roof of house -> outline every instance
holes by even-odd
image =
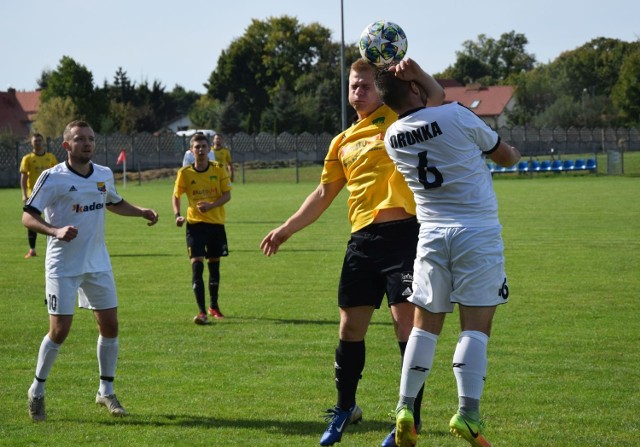
[[[514,95],[514,88],[511,86],[495,86],[485,87],[478,84],[471,84],[466,86],[450,87],[445,87],[445,102],[452,102],[456,101],[472,110],[479,116],[498,116],[504,112],[505,108]]]
[[[0,129],[8,130],[17,135],[23,137],[29,136],[30,128],[30,123],[34,121],[40,102],[40,91],[32,91],[30,92],[18,91],[10,89],[6,92],[0,92]]]

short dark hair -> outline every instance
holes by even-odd
[[[209,144],[209,140],[206,135],[202,132],[197,132],[193,134],[193,135],[190,139],[190,147],[192,147],[195,142],[200,141],[206,141],[208,145]]]
[[[395,76],[395,72],[389,71],[387,67],[377,70],[374,83],[377,92],[381,100],[389,107],[395,111],[402,107],[410,93],[411,86],[411,82],[402,80]]]
[[[32,132],[30,138],[34,138],[39,137],[44,139],[44,136],[40,133],[36,132]]]
[[[65,127],[65,128],[63,132],[63,140],[68,142],[71,138],[71,131],[73,128],[80,127],[91,128],[91,126],[86,122],[82,120],[75,120],[71,122]]]

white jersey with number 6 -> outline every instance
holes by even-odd
[[[386,132],[385,145],[388,153],[414,193],[417,207],[417,217],[422,226],[437,227],[481,227],[499,225],[497,201],[493,188],[490,172],[483,157],[496,149],[500,141],[499,135],[470,110],[458,103],[452,103],[436,107],[421,108],[401,116]]]

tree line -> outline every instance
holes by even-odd
[[[111,83],[105,81],[102,86],[94,85],[92,72],[68,56],[62,57],[56,69],[42,72],[38,84],[41,91],[41,104],[34,127],[47,136],[58,136],[69,119],[80,117],[90,121],[100,133],[156,132],[178,117],[188,115],[196,128],[212,128],[225,133],[247,132],[336,133],[341,129],[341,44],[332,41],[329,29],[317,23],[301,24],[295,17],[283,16],[260,20],[254,19],[241,37],[234,40],[219,56],[216,67],[204,84],[207,91],[202,95],[177,85],[170,91],[159,81],[134,83],[122,67],[118,68]],[[515,87],[517,106],[509,115],[509,125],[545,127],[637,127],[640,120],[640,42],[626,42],[599,36],[577,48],[566,52],[547,64],[538,63],[534,55],[527,52],[528,41],[525,35],[510,31],[495,39],[482,34],[474,41],[464,41],[453,64],[441,73],[434,73],[435,79],[454,79],[463,84],[474,82],[486,85],[511,85]],[[356,43],[345,46],[345,58],[348,64],[359,56]]]

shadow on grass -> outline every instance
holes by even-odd
[[[315,436],[319,438],[329,425],[321,419],[317,421],[298,420],[236,419],[231,420],[214,417],[207,417],[199,415],[181,414],[147,415],[140,414],[138,415],[130,415],[124,418],[99,421],[98,424],[108,426],[171,427],[194,428],[220,428],[257,430],[267,433],[291,436]],[[348,433],[364,433],[373,432],[388,433],[393,427],[391,420],[370,420],[366,419],[358,424],[349,426],[345,433],[348,438]],[[452,435],[447,431],[428,429],[428,435],[430,439],[439,438],[448,438]],[[96,420],[78,420],[75,422],[95,424]],[[422,436],[427,434],[423,429]]]
[[[233,323],[263,321],[272,322],[278,324],[308,325],[332,325],[339,326],[339,319],[331,320],[316,320],[294,319],[273,318],[265,317],[241,317],[225,316],[224,320],[216,322],[215,324],[224,324],[234,322]],[[388,326],[392,324],[391,322],[382,322],[372,321],[368,324],[371,326]]]

